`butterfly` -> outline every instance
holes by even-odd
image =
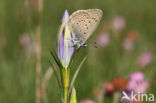
[[[80,48],[82,46],[87,46],[86,42],[88,39],[92,34],[95,30],[99,23],[102,17],[103,12],[99,9],[89,9],[87,10],[79,10],[75,12],[70,16],[69,21],[70,29],[72,33],[72,40],[77,47],[78,48]]]

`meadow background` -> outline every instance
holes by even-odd
[[[0,103],[35,103],[35,92],[36,88],[35,84],[36,76],[36,49],[38,44],[37,29],[38,25],[40,25],[41,35],[40,34],[41,50],[41,82],[50,66],[48,59],[53,60],[49,52],[49,48],[55,48],[57,34],[58,28],[62,18],[63,12],[67,9],[70,14],[75,11],[81,9],[100,8],[103,12],[103,16],[100,24],[89,40],[88,39],[89,44],[87,48],[82,48],[79,52],[79,56],[77,56],[72,66],[71,72],[74,72],[75,68],[86,54],[88,58],[81,70],[76,81],[75,85],[77,92],[77,97],[78,101],[85,99],[97,100],[99,92],[106,82],[111,82],[115,78],[125,78],[127,81],[131,74],[138,71],[143,73],[145,78],[149,83],[148,93],[152,93],[156,95],[156,84],[155,80],[156,76],[156,60],[155,56],[156,48],[156,9],[156,0],[74,0],[43,0],[43,7],[42,14],[38,13],[38,0],[0,0]],[[47,87],[45,89],[45,94],[42,101],[44,103],[60,103],[59,90],[55,76],[52,74],[49,79]],[[112,103],[113,97],[109,96],[105,98],[105,103]],[[143,58],[142,62],[138,62],[144,53],[148,54]],[[97,49],[91,42],[95,41],[97,42]]]

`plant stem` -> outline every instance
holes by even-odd
[[[64,103],[68,103],[67,99],[68,91],[68,87],[64,87]]]
[[[38,9],[39,17],[39,21],[36,31],[37,31],[36,34],[36,40],[37,38],[36,43],[36,94],[34,95],[36,95],[35,99],[35,103],[40,103],[41,96],[40,92],[41,94],[40,87],[41,87],[40,84],[41,70],[41,18],[42,14],[41,16],[43,7],[43,1],[42,0],[38,0]]]
[[[53,71],[51,67],[50,66],[46,72],[41,84],[40,91],[40,96],[41,100],[47,101],[46,98],[47,100],[46,94],[46,90],[49,80],[51,77],[53,73]],[[47,103],[46,101],[45,103]]]
[[[40,82],[41,68],[41,55],[40,57],[41,53],[40,40],[40,27],[38,27],[37,30],[37,44],[36,42],[37,46],[36,50],[37,48],[36,55],[36,98],[35,102],[38,103],[40,103]]]
[[[119,92],[115,92],[113,96],[113,103],[119,103],[120,93]]]
[[[64,98],[63,103],[68,103],[68,96],[69,82],[70,76],[70,72],[69,68],[67,69],[62,69],[62,83],[64,91]]]
[[[99,96],[98,97],[98,103],[104,103],[104,93],[101,89]]]

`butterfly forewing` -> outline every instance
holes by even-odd
[[[87,40],[94,31],[98,25],[101,19],[102,15],[102,11],[98,9],[90,9],[89,11],[88,9],[89,16],[90,14],[91,22],[90,28],[88,32],[89,35],[87,35]]]
[[[72,34],[75,42],[76,42],[75,44],[82,46],[90,36],[96,28],[100,21],[102,16],[102,11],[97,9],[91,9],[87,10],[79,10],[73,13],[70,18],[69,22],[71,29],[73,33]]]

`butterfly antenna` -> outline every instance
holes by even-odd
[[[97,43],[98,42],[94,42],[94,47],[97,48],[98,48]]]
[[[90,45],[92,44],[92,46],[95,46],[93,47],[98,48],[97,43],[98,42],[92,41],[87,43]]]

